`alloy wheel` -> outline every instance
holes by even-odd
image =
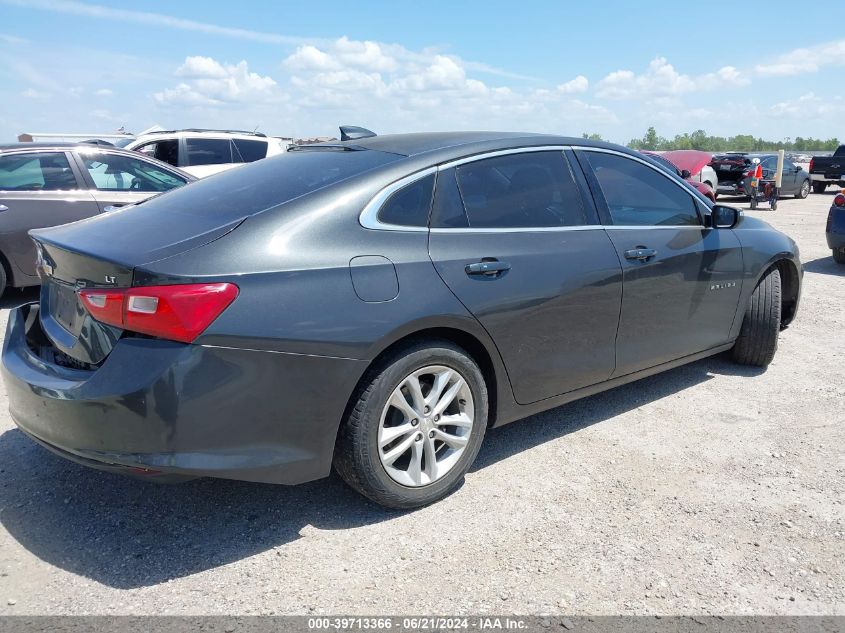
[[[420,487],[433,483],[448,473],[460,459],[468,445],[474,422],[474,402],[472,392],[467,381],[457,370],[441,365],[432,365],[417,370],[409,375],[394,389],[383,410],[378,429],[378,447],[380,460],[387,474],[397,483],[410,487]]]

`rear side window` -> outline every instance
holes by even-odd
[[[12,154],[0,157],[0,190],[13,191],[43,191],[72,190],[78,188],[78,184],[67,159],[63,152],[44,152],[40,153]]]
[[[547,151],[505,155],[476,161],[457,167],[457,179],[470,228],[537,228],[581,225],[586,224],[586,215],[580,193],[562,151]]]
[[[150,213],[159,210],[164,213],[177,213],[181,215],[219,218],[223,221],[229,221],[255,214],[342,181],[404,158],[399,155],[371,150],[347,151],[307,149],[287,152],[194,182],[188,187],[179,188],[144,202],[144,208]]]
[[[231,149],[229,139],[220,139],[186,138],[187,156],[187,166],[226,164],[233,162]]]
[[[693,197],[683,189],[682,183],[676,183],[652,168],[632,159],[613,154],[591,151],[586,153],[606,201],[614,225],[672,226],[679,225],[699,225],[700,221]]]
[[[434,173],[412,183],[393,193],[389,199],[383,204],[378,213],[378,220],[383,223],[411,227],[428,227],[428,218],[431,205],[434,182]]]
[[[136,148],[136,151],[145,155],[167,163],[174,166],[178,166],[178,139],[166,139],[145,144]]]
[[[468,222],[456,181],[455,168],[450,168],[437,173],[435,192],[432,206],[430,227],[435,228],[467,228]]]
[[[267,154],[268,145],[267,141],[259,140],[233,139],[234,148],[233,153],[236,162],[253,162],[265,158]]]

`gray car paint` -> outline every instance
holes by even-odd
[[[787,324],[794,316],[800,294],[801,267],[795,242],[758,220],[742,216],[734,229],[641,229],[631,232],[599,227],[590,230],[449,234],[417,230],[370,230],[359,225],[360,210],[384,187],[408,175],[455,159],[503,149],[554,145],[601,148],[635,156],[630,150],[604,143],[557,137],[473,133],[378,137],[345,144],[406,155],[403,159],[243,219],[214,237],[157,250],[167,237],[144,235],[149,244],[121,257],[117,249],[97,264],[97,246],[83,223],[35,233],[47,250],[79,247],[94,270],[83,281],[93,284],[95,275],[132,264],[132,285],[228,280],[240,287],[240,296],[191,346],[129,335],[120,338],[96,370],[78,372],[47,362],[31,342],[40,336],[37,318],[26,342],[27,306],[12,314],[3,352],[3,366],[13,419],[26,431],[63,454],[89,463],[143,467],[179,475],[206,475],[293,484],[328,474],[337,430],[367,369],[398,342],[413,337],[449,337],[466,347],[485,372],[493,406],[490,423],[498,425],[730,348],[740,329],[743,311],[759,278],[773,263],[788,268],[784,294]],[[513,269],[500,278],[471,285],[460,277],[462,267],[487,256],[508,257]],[[633,242],[647,242],[668,255],[651,265],[626,267],[617,253]],[[100,238],[133,225],[134,213],[97,223]],[[359,284],[356,258],[362,257],[367,270]],[[186,218],[173,215],[174,230],[182,232]],[[737,284],[712,290],[715,280]],[[710,206],[698,195],[705,216]]]

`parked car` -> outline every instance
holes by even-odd
[[[718,186],[718,176],[713,168],[709,165],[714,155],[710,152],[695,150],[672,150],[664,152],[662,155],[676,165],[679,169],[688,171],[690,174],[689,180],[692,182],[699,182],[707,185],[714,193]]]
[[[814,193],[823,193],[828,185],[838,185],[845,188],[845,144],[839,146],[832,156],[813,156],[810,161],[809,170],[813,186]]]
[[[718,174],[719,181],[716,193],[720,195],[750,197],[752,169],[756,166],[752,164],[753,158],[759,158],[763,171],[763,181],[775,179],[778,156],[774,154],[731,152],[723,154],[716,154],[710,164]],[[801,167],[788,160],[784,160],[780,196],[791,195],[804,200],[810,193],[810,175]]]
[[[196,177],[200,178],[284,152],[288,145],[279,139],[252,132],[225,130],[188,129],[184,130],[159,131],[141,135],[126,145],[126,149],[137,151],[180,168]]]
[[[713,190],[709,184],[703,183],[698,180],[694,180],[689,170],[685,169],[681,170],[679,166],[668,158],[664,154],[645,150],[641,150],[641,153],[646,155],[655,160],[661,166],[673,174],[687,181],[693,187],[709,199],[710,201],[715,203],[715,195]]]
[[[845,194],[840,193],[835,196],[830,209],[827,220],[826,229],[826,238],[828,246],[832,251],[832,255],[835,261],[840,264],[845,264]]]
[[[639,153],[604,142],[552,136],[477,132],[393,135],[302,147],[156,197],[135,208],[56,228],[34,230],[44,282],[40,301],[11,311],[1,360],[11,415],[22,430],[58,454],[86,465],[155,478],[211,476],[292,485],[328,475],[332,465],[353,488],[387,507],[411,508],[436,501],[454,489],[475,458],[487,429],[726,350],[739,363],[766,367],[775,354],[779,330],[795,318],[803,272],[795,242],[758,219],[715,205]]]
[[[34,245],[27,233],[30,229],[58,225],[97,215],[113,207],[137,203],[153,195],[179,187],[195,179],[191,176],[156,160],[110,146],[54,143],[17,143],[0,146],[0,265],[0,294],[6,287],[23,287],[37,285],[40,281],[35,269],[36,253]]]

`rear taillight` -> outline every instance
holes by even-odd
[[[813,173],[814,163],[814,158],[811,158],[809,165],[809,172]]]
[[[833,205],[839,207],[845,207],[845,194],[840,193],[835,196],[833,201]]]
[[[87,310],[98,321],[135,332],[182,342],[193,342],[238,296],[238,287],[229,283],[212,283],[141,287],[124,289],[99,289],[81,290],[80,295]]]

